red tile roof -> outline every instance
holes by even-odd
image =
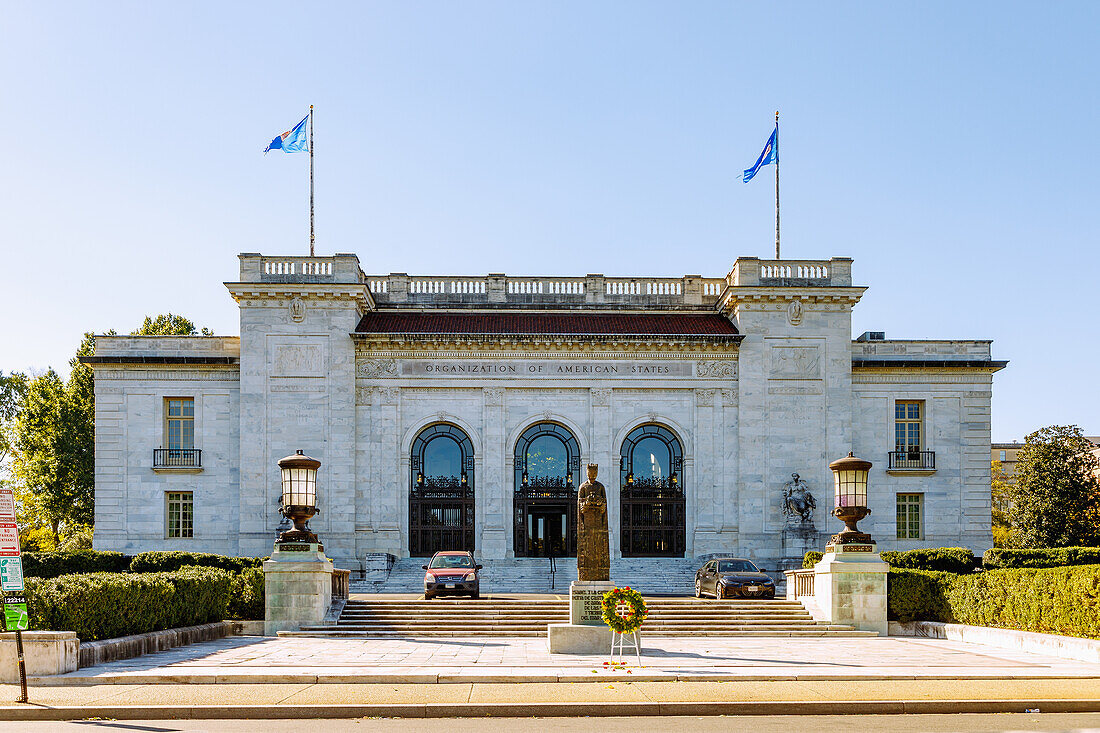
[[[358,333],[453,334],[543,335],[658,335],[725,336],[738,334],[736,327],[725,317],[715,314],[649,314],[633,315],[611,314],[501,313],[401,313],[371,312],[364,315],[356,329]]]

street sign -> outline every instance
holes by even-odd
[[[21,557],[0,557],[0,591],[22,593],[24,589],[23,573]]]
[[[6,631],[25,631],[29,629],[29,615],[25,596],[21,595],[6,596],[3,600],[3,611],[4,623]]]
[[[14,522],[0,522],[0,557],[18,557],[20,553],[19,536],[17,526]]]
[[[14,494],[11,489],[0,488],[0,522],[16,522]]]

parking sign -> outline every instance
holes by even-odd
[[[29,629],[29,615],[25,597],[21,595],[6,596],[3,600],[3,618],[6,631],[24,631]]]
[[[0,488],[0,522],[16,522],[14,495],[11,489],[4,488]]]
[[[17,526],[14,522],[0,522],[0,557],[18,557],[20,554],[19,538]]]
[[[0,589],[4,592],[9,592],[22,593],[24,589],[23,572],[22,568],[21,557],[0,557]]]

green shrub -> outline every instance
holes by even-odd
[[[943,548],[916,549],[904,551],[885,551],[880,554],[881,558],[893,568],[949,572],[954,573],[971,573],[975,566],[975,557],[971,549],[958,547]]]
[[[1100,564],[1100,548],[1086,547],[1067,547],[1065,548],[1014,549],[1000,548],[991,548],[984,553],[983,564],[986,569],[1013,568],[1048,568],[1066,566]]]
[[[1040,569],[998,569],[966,575],[910,570],[890,570],[888,578],[888,617],[899,621],[922,620],[940,621],[1087,637],[1100,637],[1100,564]]]
[[[228,571],[212,568],[188,567],[175,572],[135,574],[117,573],[96,573],[64,575],[49,579],[27,578],[26,593],[32,629],[75,631],[80,640],[89,641],[212,622],[225,618],[230,596],[232,577]]]
[[[126,571],[130,565],[131,558],[121,553],[86,550],[79,551],[33,552],[23,552],[23,569],[25,577],[52,578],[68,574],[103,572],[117,573]]]
[[[246,568],[232,576],[228,618],[246,620],[262,620],[265,615],[265,587],[264,574],[262,568]]]
[[[891,569],[888,573],[888,619],[906,622],[916,620],[947,621],[951,620],[951,609],[948,600],[948,593],[954,580],[957,576],[946,572],[903,569]]]
[[[130,572],[137,573],[160,572],[170,572],[186,566],[212,567],[234,572],[239,572],[246,568],[260,567],[263,558],[225,556],[209,553],[201,553],[166,551],[151,551],[134,556],[129,566]]]
[[[880,554],[881,559],[893,568],[898,568],[959,573],[970,573],[974,568],[976,561],[972,551],[966,548],[933,548],[902,551],[885,551]],[[823,558],[823,553],[815,551],[805,553],[802,568],[811,568]]]

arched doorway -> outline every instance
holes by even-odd
[[[576,510],[580,455],[578,443],[574,435],[565,427],[554,423],[539,423],[528,428],[517,440],[514,457],[514,549],[516,557],[545,557],[572,556],[576,554]]]
[[[621,485],[620,502],[620,541],[622,557],[682,557],[685,551],[686,515],[682,469],[682,447],[676,436],[662,425],[648,424],[637,427],[628,434],[622,445],[620,464]]]
[[[467,434],[455,425],[441,423],[427,427],[419,433],[413,443],[410,465],[409,520],[409,550],[411,556],[428,556],[439,550],[474,550],[474,463],[473,446]]]

